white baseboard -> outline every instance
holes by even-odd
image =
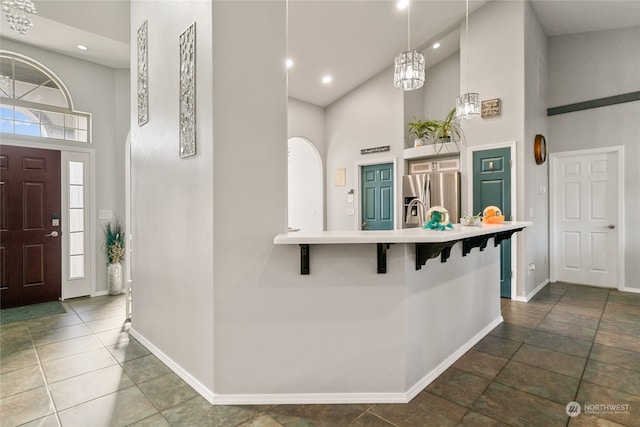
[[[354,404],[377,403],[408,403],[427,386],[497,326],[503,322],[503,317],[499,316],[414,385],[407,392],[373,393],[318,393],[296,394],[227,394],[221,395],[215,394],[206,387],[145,338],[132,327],[129,333],[192,387],[210,403],[214,405],[245,405],[268,404]]]
[[[548,284],[550,283],[548,278],[546,279],[535,288],[535,289],[525,296],[519,296],[514,299],[517,301],[524,302],[528,302],[542,289]]]
[[[93,294],[90,296],[93,297],[109,295],[109,290],[105,290],[101,291],[97,291]]]
[[[204,398],[210,403],[214,405],[214,394],[205,386],[159,349],[138,332],[132,327],[129,331],[130,334],[152,353],[188,384],[193,388]]]
[[[407,391],[407,400],[403,403],[407,403],[420,393],[426,387],[468,351],[497,326],[504,322],[504,318],[500,315],[468,341],[441,363],[433,370],[426,375]]]
[[[622,289],[619,289],[620,291],[634,293],[640,293],[640,288],[623,287]]]

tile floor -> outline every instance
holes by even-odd
[[[560,283],[547,285],[529,304],[502,300],[504,321],[408,404],[211,406],[140,344],[128,335],[128,324],[124,323],[124,297],[103,297],[72,300],[65,303],[69,313],[4,325],[0,329],[0,426],[53,426],[241,426],[245,427],[308,426],[505,426],[638,426],[640,418],[640,295]],[[564,407],[574,400],[583,405],[583,413],[570,419]],[[614,409],[586,405],[619,405]]]

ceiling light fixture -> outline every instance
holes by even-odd
[[[31,19],[28,15],[37,13],[35,5],[31,0],[2,0],[2,10],[11,29],[23,35],[27,33],[33,26],[33,23]]]
[[[437,49],[442,45],[438,42],[437,42],[433,44],[432,47],[433,49]]]
[[[328,75],[327,75],[322,78],[322,83],[327,84],[331,82],[332,81],[332,77]]]
[[[397,4],[397,8],[400,9],[404,9],[408,6],[409,2],[409,0],[398,0]]]
[[[411,51],[410,36],[410,5],[408,1],[407,7],[408,31],[408,50],[399,54],[395,57],[394,74],[394,86],[398,89],[405,91],[409,91],[417,89],[423,86],[425,78],[425,64],[424,55],[416,51]]]
[[[78,43],[77,48],[84,51],[88,50],[88,47],[84,45],[80,44],[79,45]]]
[[[469,62],[468,58],[469,46],[469,37],[468,33],[469,19],[469,0],[466,0],[466,73],[467,93],[460,95],[456,100],[456,118],[461,119],[468,119],[480,116],[480,105],[479,94],[469,92]]]
[[[287,59],[286,62],[286,66],[287,68],[291,68],[293,65],[293,61],[291,59]]]

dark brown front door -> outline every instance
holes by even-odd
[[[2,308],[12,307],[57,300],[61,297],[61,193],[61,168],[60,151],[26,148],[3,145],[0,148],[0,301]]]

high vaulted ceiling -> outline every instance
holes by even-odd
[[[397,9],[395,0],[288,0],[288,43],[289,57],[295,62],[289,71],[289,96],[321,106],[328,105],[392,64],[396,54],[407,49],[407,11]],[[34,0],[39,13],[34,18],[34,28],[26,35],[20,35],[10,30],[4,21],[0,27],[0,36],[115,68],[128,68],[130,60],[130,0]],[[532,0],[533,8],[547,34],[552,36],[640,25],[640,0]],[[465,16],[465,2],[461,0],[411,0],[411,49],[425,48],[427,67],[436,63],[459,50],[458,28]],[[487,0],[470,0],[470,13],[485,4]],[[320,80],[327,73],[333,77],[331,84],[325,85]],[[442,45],[436,51],[429,47],[437,40]],[[77,44],[86,45],[90,50],[79,51]],[[154,0],[160,8],[164,1]],[[473,27],[469,26],[470,37],[473,37]]]

